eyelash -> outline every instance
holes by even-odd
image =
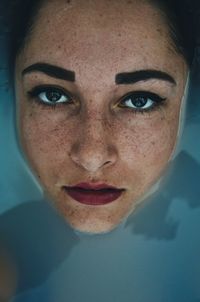
[[[163,98],[161,97],[157,94],[147,91],[133,91],[135,92],[130,92],[121,98],[121,99],[118,104],[119,104],[119,107],[124,108],[130,109],[132,112],[141,113],[150,112],[156,109],[165,104],[165,102],[166,98]],[[125,105],[125,103],[127,100],[129,101],[134,98],[136,100],[137,98],[137,102],[145,101],[146,103],[142,106],[145,106],[147,102],[151,101],[149,102],[153,103],[147,108],[138,108],[140,107],[131,108]]]
[[[43,86],[38,86],[33,88],[32,90],[28,92],[28,96],[35,101],[40,105],[54,109],[59,106],[67,105],[71,103],[72,103],[73,98],[71,94],[67,91],[62,88],[56,86],[42,85]],[[56,92],[64,96],[69,100],[67,101],[63,102],[59,102],[51,103],[49,100],[49,103],[44,101],[40,99],[39,95],[43,93],[46,94],[46,93],[50,93],[52,92]]]
[[[131,112],[140,113],[144,113],[153,111],[161,106],[165,104],[165,102],[166,98],[162,98],[157,94],[147,91],[132,91],[134,92],[130,92],[122,97],[117,104],[120,108],[125,108],[131,111]],[[42,85],[43,86],[38,86],[33,88],[32,90],[28,92],[29,97],[35,101],[39,104],[45,107],[48,107],[54,109],[59,106],[67,105],[73,103],[73,98],[71,94],[67,91],[62,88],[56,86]],[[46,101],[40,99],[39,95],[43,93],[44,93],[44,97],[46,93],[57,93],[61,96],[65,96],[63,97],[67,99],[66,100],[61,102],[61,101],[58,102],[57,100],[53,103]],[[136,107],[133,103],[133,101],[136,101],[138,105],[142,102],[144,102],[145,103],[140,106]],[[128,102],[132,102],[132,108],[124,103]],[[143,108],[148,102],[152,103],[147,108]],[[53,95],[50,96],[53,97]]]

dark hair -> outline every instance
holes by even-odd
[[[166,19],[169,26],[171,37],[176,49],[185,59],[189,66],[191,66],[193,61],[196,39],[196,24],[195,19],[197,8],[200,5],[198,0],[146,0],[155,5],[159,8]],[[34,25],[35,18],[44,1],[45,0],[7,0],[7,16],[10,35],[10,64],[13,68],[15,61],[17,55],[24,45],[26,37],[29,35]]]
[[[164,15],[168,24],[172,41],[173,41],[176,49],[180,54],[182,54],[189,66],[191,66],[193,61],[194,57],[196,42],[197,30],[196,23],[196,10],[197,6],[200,6],[195,3],[195,0],[150,0],[150,2],[155,3]]]

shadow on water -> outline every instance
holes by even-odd
[[[127,221],[126,226],[131,227],[134,234],[142,235],[148,239],[169,240],[173,240],[176,236],[179,225],[178,221],[174,221],[168,217],[168,213],[170,206],[173,202],[173,200],[177,198],[187,203],[192,210],[200,207],[200,187],[198,184],[200,177],[200,164],[191,156],[187,152],[183,151],[174,159],[169,172],[168,179],[162,190],[152,196],[149,201],[145,202],[138,211],[131,215]]]
[[[66,223],[47,202],[42,200],[24,203],[6,212],[0,216],[0,229],[1,239],[6,245],[9,255],[13,256],[18,273],[18,280],[17,293],[19,293],[34,288],[43,284],[47,280],[51,273],[53,273],[69,255],[73,248],[78,242],[79,240],[73,231]]]

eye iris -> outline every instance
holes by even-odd
[[[47,99],[53,103],[56,103],[61,97],[62,96],[60,92],[56,91],[50,91],[46,92],[46,95]]]
[[[147,99],[143,97],[137,96],[139,97],[134,98],[132,101],[132,102],[136,108],[137,107],[140,108],[145,106],[147,102]]]

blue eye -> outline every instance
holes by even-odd
[[[37,98],[37,102],[38,101],[41,103],[48,105],[54,105],[67,103],[71,101],[71,96],[65,92],[60,88],[55,87],[43,86],[37,86],[39,87],[35,87],[33,90],[29,92],[29,95],[33,98]]]
[[[126,107],[134,110],[135,111],[146,111],[150,110],[159,105],[166,99],[164,98],[162,98],[156,94],[150,92],[142,91],[135,91],[137,92],[132,92],[123,97],[120,102],[120,107]]]
[[[63,103],[67,101],[68,99],[65,95],[60,92],[56,91],[49,91],[47,92],[42,92],[37,96],[45,103],[49,103],[53,104],[58,103]]]

